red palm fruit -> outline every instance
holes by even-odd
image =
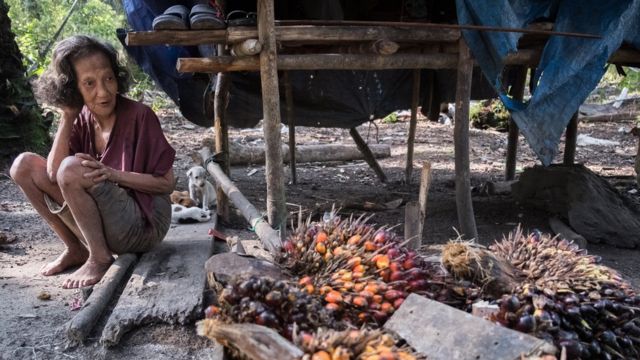
[[[316,241],[316,242],[321,243],[323,243],[327,241],[328,237],[326,232],[322,231],[321,231],[317,234]]]
[[[374,251],[378,249],[378,247],[375,243],[370,241],[366,241],[364,245],[364,247],[366,251]]]
[[[287,252],[291,252],[295,249],[294,244],[290,241],[288,240],[283,243],[283,249]]]
[[[389,279],[391,282],[398,281],[404,279],[405,275],[402,271],[391,271],[391,273]]]
[[[378,269],[385,269],[389,267],[390,261],[388,256],[386,255],[380,255],[374,260]]]
[[[381,311],[385,312],[389,314],[392,314],[395,310],[392,304],[386,301],[381,304]]]
[[[391,261],[389,265],[389,269],[390,268],[392,272],[403,270],[402,265],[400,262],[395,261]]]
[[[301,334],[302,344],[306,345],[311,344],[314,338],[312,334],[305,332],[301,332]]]
[[[406,273],[407,278],[412,279],[422,279],[426,277],[426,272],[422,269],[415,267],[410,269],[406,270],[405,275]]]
[[[298,284],[302,286],[306,286],[308,284],[312,284],[312,278],[309,276],[305,276],[301,278],[300,278],[298,282]]]
[[[368,305],[368,303],[365,297],[361,296],[355,296],[352,301],[353,305],[360,307],[367,307]]]
[[[221,310],[219,307],[212,305],[208,307],[207,307],[205,311],[205,317],[207,318],[211,318],[219,314]]]
[[[401,297],[396,299],[395,299],[393,303],[394,308],[397,309],[401,306],[405,299]]]
[[[424,279],[417,279],[415,280],[410,280],[409,282],[409,286],[410,290],[414,291],[419,290],[425,290],[428,286],[428,281]]]
[[[372,310],[380,310],[381,306],[380,303],[373,302],[369,302],[368,305],[369,309]]]
[[[388,269],[384,269],[380,271],[380,275],[384,281],[385,282],[389,282],[390,280],[391,271]]]
[[[332,311],[338,311],[340,309],[340,305],[339,305],[336,303],[327,303],[325,306],[326,309]]]
[[[359,245],[360,242],[362,238],[361,235],[357,234],[352,236],[347,240],[347,244],[350,245]]]
[[[374,303],[381,304],[383,300],[383,296],[378,294],[375,294],[372,298]]]
[[[386,253],[389,258],[394,259],[400,256],[401,253],[400,252],[399,248],[395,247],[392,247],[388,249]]]
[[[359,295],[365,298],[366,299],[372,299],[374,295],[373,293],[367,290],[363,290],[359,292]]]
[[[387,235],[385,231],[378,231],[374,236],[374,242],[378,244],[381,244],[385,242],[387,238]]]
[[[325,301],[329,303],[337,303],[342,302],[342,295],[337,291],[333,290],[331,291],[325,295]]]
[[[342,254],[344,253],[344,249],[340,246],[339,246],[333,249],[333,255],[337,256]]]
[[[362,322],[366,322],[368,318],[368,314],[365,312],[359,312],[357,316],[360,321]]]
[[[374,310],[373,312],[372,310],[372,314],[374,318],[374,319],[380,322],[384,321],[388,318],[388,314],[382,311],[378,310]]]
[[[389,301],[393,301],[398,298],[403,297],[403,295],[404,295],[402,291],[396,290],[390,289],[392,290],[387,290],[384,294],[384,298]]]
[[[408,270],[414,268],[416,265],[415,258],[413,257],[408,257],[403,261],[402,266],[405,270]]]

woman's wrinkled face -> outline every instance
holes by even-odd
[[[105,119],[115,113],[116,97],[118,89],[117,80],[110,63],[109,59],[102,53],[96,53],[91,55],[77,59],[73,63],[76,76],[78,89],[83,99],[84,103],[93,114],[100,119]]]

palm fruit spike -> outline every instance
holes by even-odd
[[[391,335],[380,330],[355,330],[337,331],[325,328],[321,328],[314,334],[302,332],[294,334],[294,343],[304,351],[303,360],[324,359],[338,360],[361,359],[365,360],[372,359],[385,359],[418,360],[427,359],[421,354],[417,353],[407,345],[398,346],[396,341]]]

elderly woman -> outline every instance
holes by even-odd
[[[41,100],[60,108],[62,115],[51,150],[46,159],[34,153],[23,153],[16,158],[10,170],[11,176],[38,212],[65,244],[66,248],[58,258],[42,267],[42,275],[53,275],[75,266],[81,266],[63,282],[63,288],[78,288],[98,283],[113,261],[113,254],[147,251],[162,240],[169,228],[171,210],[169,197],[174,185],[173,163],[176,153],[164,137],[157,117],[149,107],[122,96],[128,87],[128,73],[118,61],[117,53],[112,46],[87,36],[73,36],[62,41],[55,47],[51,65],[39,80],[36,91]]]

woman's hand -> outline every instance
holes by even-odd
[[[90,179],[95,183],[98,183],[104,181],[114,181],[115,175],[115,170],[105,165],[91,156],[87,154],[81,153],[77,153],[74,155],[78,158],[82,159],[81,165],[88,168],[92,170],[85,173],[83,176]]]

